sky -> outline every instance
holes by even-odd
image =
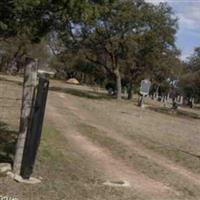
[[[176,41],[177,46],[181,51],[182,52],[181,59],[183,60],[187,60],[187,56],[188,58],[192,53],[195,47],[200,46],[200,0],[146,0],[147,2],[151,2],[155,4],[157,4],[161,2],[167,2],[173,9],[175,16],[177,16],[179,20],[179,29],[176,35],[177,40]]]

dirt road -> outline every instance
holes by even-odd
[[[82,93],[79,97],[77,88],[71,88],[70,92],[66,92],[67,86],[63,85],[59,85],[61,91],[55,91],[55,86],[51,92],[50,91],[47,113],[48,118],[54,125],[74,146],[79,154],[83,156],[90,164],[91,169],[96,168],[100,175],[101,183],[108,180],[115,181],[126,181],[130,184],[127,189],[143,199],[157,199],[161,200],[170,199],[200,199],[200,176],[196,168],[190,168],[190,164],[184,163],[182,156],[177,164],[173,157],[177,153],[176,150],[184,147],[185,152],[198,152],[199,148],[193,141],[193,149],[188,141],[187,129],[195,135],[196,139],[199,138],[199,127],[197,122],[189,120],[187,125],[182,122],[187,122],[187,119],[175,119],[151,112],[142,111],[128,103],[120,105],[114,101],[100,100],[97,98],[84,97]],[[173,154],[172,159],[170,159],[171,154],[166,155],[159,150],[158,146],[165,144],[176,151]],[[182,138],[177,137],[180,131],[179,127],[181,123],[187,128],[182,134]],[[173,129],[174,134],[167,135],[162,143],[163,132],[167,134],[170,130],[164,128]],[[195,160],[194,165],[198,165],[199,160]],[[152,115],[158,117],[152,119]],[[149,135],[145,135],[148,129]],[[198,129],[193,129],[195,125]],[[176,141],[172,140],[176,137]]]

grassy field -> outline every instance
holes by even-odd
[[[91,171],[87,163],[76,151],[64,137],[52,127],[46,124],[46,126],[44,127],[42,140],[37,161],[35,168],[34,177],[42,177],[42,184],[34,185],[31,186],[17,183],[7,177],[2,177],[0,181],[0,194],[24,200],[34,200],[49,199],[53,200],[70,199],[107,199],[109,196],[109,199],[123,199],[124,194],[124,190],[120,189],[116,189],[108,188],[100,184],[97,175],[98,173],[94,170]]]
[[[179,108],[178,113],[173,114],[160,103],[150,100],[146,100],[147,106],[145,109],[141,109],[136,106],[137,97],[132,101],[123,100],[119,102],[107,96],[104,91],[97,91],[85,86],[76,86],[70,85],[57,81],[52,81],[49,93],[48,100],[45,123],[40,147],[34,172],[34,176],[42,179],[42,183],[37,185],[26,185],[17,183],[7,177],[2,176],[0,179],[0,195],[4,195],[24,200],[37,200],[41,199],[64,200],[132,200],[136,199],[151,200],[187,200],[200,199],[200,126],[199,122],[200,116],[200,109]],[[18,118],[17,119],[19,108],[12,116],[10,121],[3,121],[6,125],[1,131],[1,135],[13,137],[12,149],[16,137]],[[103,184],[106,180],[117,181],[128,181],[131,187],[110,187]],[[12,88],[18,94],[20,94],[20,85],[17,78],[15,81],[11,78],[6,87]],[[0,148],[1,154],[5,148]],[[12,95],[16,98],[16,93]]]

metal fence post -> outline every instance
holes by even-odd
[[[37,90],[37,94],[33,112],[32,119],[30,126],[30,130],[28,133],[26,140],[23,157],[21,171],[21,176],[25,179],[29,179],[33,171],[35,161],[37,152],[39,146],[41,135],[43,122],[47,97],[49,85],[49,81],[45,78],[39,78],[39,84]]]

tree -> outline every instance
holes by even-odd
[[[76,54],[80,52],[85,55],[85,59],[103,68],[106,72],[107,76],[114,77],[117,87],[117,98],[121,99],[121,79],[124,78],[129,80],[131,89],[134,81],[148,72],[153,70],[151,69],[158,66],[158,58],[171,49],[175,48],[174,40],[177,27],[177,20],[173,18],[171,8],[166,4],[161,4],[157,6],[147,3],[141,0],[137,1],[125,0],[127,1],[114,1],[104,2],[104,4],[96,4],[91,9],[91,15],[70,23],[70,27],[65,34],[63,38],[67,50],[73,50]]]
[[[14,37],[20,40],[18,48],[15,53],[12,60],[11,65],[17,67],[17,63],[23,56],[24,52],[23,47],[30,43],[33,44],[40,43],[43,37],[48,33],[56,30],[61,32],[67,28],[71,20],[75,20],[83,14],[87,10],[87,6],[91,3],[95,3],[95,1],[87,0],[83,1],[75,0],[65,1],[67,0],[62,0],[58,1],[54,0],[2,0],[0,3],[0,41],[7,39],[14,38]],[[19,174],[20,170],[21,160],[24,147],[24,140],[26,137],[26,131],[22,131],[19,136],[17,145],[15,159],[16,157],[15,168],[15,172]],[[24,39],[23,42],[27,40],[27,43],[22,45],[22,37]],[[30,69],[32,64],[29,63],[26,65],[30,64]],[[101,3],[102,1],[98,1]],[[21,122],[23,123],[23,119]]]
[[[104,67],[108,75],[115,78],[117,91],[117,99],[121,99],[121,88],[122,72],[123,68],[124,60],[128,58],[127,53],[136,51],[136,40],[138,36],[136,29],[139,23],[140,17],[140,9],[147,4],[142,1],[135,1],[137,2],[129,1],[118,1],[114,2],[110,2],[100,7],[99,17],[96,23],[87,30],[84,29],[84,34],[88,36],[84,41],[84,45],[86,48],[86,52],[90,52],[85,56],[88,60]],[[141,28],[145,26],[143,25]],[[132,49],[129,47],[133,47]]]
[[[189,56],[188,70],[192,72],[198,72],[200,69],[200,47],[198,47],[194,49],[194,52],[192,56],[190,58]]]
[[[189,63],[188,61],[185,65],[185,70],[181,77],[180,78],[179,86],[181,90],[191,107],[193,106],[193,99],[197,100],[196,101],[196,102],[200,102],[200,48],[198,47],[194,49],[194,51],[193,55],[189,58]]]
[[[25,61],[26,56],[38,59],[38,65],[43,67],[47,65],[49,58],[50,57],[51,57],[49,49],[47,45],[47,41],[43,39],[40,43],[31,43],[28,39],[16,37],[12,37],[14,38],[9,38],[0,42],[1,47],[0,58],[0,71],[6,72],[17,73],[22,72],[24,67]]]
[[[173,18],[172,15],[173,13],[171,8],[166,4],[159,4],[158,8],[153,6],[152,10],[147,9],[146,11],[149,15],[148,25],[150,29],[144,36],[140,42],[140,48],[138,60],[139,63],[140,75],[143,74],[143,76],[149,77],[154,85],[155,83],[159,88],[162,84],[166,85],[166,81],[171,77],[179,62],[178,56],[180,52],[176,49],[175,42],[175,36],[177,29],[177,19]]]
[[[24,46],[32,44],[40,43],[43,39],[48,33],[52,33],[59,32],[61,36],[63,30],[71,26],[70,25],[71,21],[75,21],[82,18],[83,16],[87,16],[90,9],[91,5],[96,4],[101,4],[105,1],[101,0],[96,1],[90,0],[85,0],[81,1],[77,0],[68,0],[70,1],[62,0],[58,1],[52,0],[20,0],[22,1],[14,0],[2,0],[0,3],[0,41],[3,40],[4,41],[10,38],[14,38],[18,41],[21,41],[18,49],[13,57],[11,64],[15,66],[21,56],[21,51],[24,52]]]

